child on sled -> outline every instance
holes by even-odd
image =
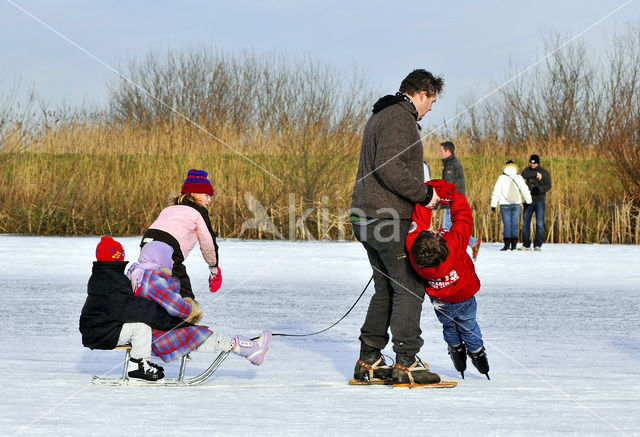
[[[101,238],[96,250],[96,260],[93,264],[92,274],[87,287],[88,294],[81,312],[79,323],[79,329],[82,335],[83,346],[93,349],[112,349],[118,346],[131,344],[131,361],[138,368],[128,373],[130,377],[154,381],[164,378],[163,368],[150,361],[152,349],[152,328],[169,331],[184,320],[170,316],[164,309],[155,303],[133,294],[130,283],[124,272],[126,264],[124,248],[112,238],[106,236]]]
[[[167,362],[195,350],[202,352],[230,351],[246,358],[256,365],[261,364],[267,351],[272,334],[266,330],[256,342],[240,336],[230,337],[214,333],[205,327],[192,324],[202,316],[198,305],[182,299],[177,292],[179,286],[174,278],[170,290],[162,286],[161,280],[150,280],[153,275],[141,276],[141,281],[137,295],[133,293],[131,281],[123,272],[127,263],[124,259],[124,250],[121,245],[110,237],[103,237],[97,249],[97,257],[88,286],[88,295],[82,310],[80,321],[83,345],[92,349],[112,349],[117,346],[131,344],[131,361],[138,368],[128,373],[130,377],[153,381],[161,380],[164,376],[162,367],[149,361],[152,352]],[[168,256],[162,255],[158,266],[153,255],[148,259],[141,254],[142,265],[161,269],[171,265],[171,248],[165,252]],[[159,242],[154,244],[146,251],[153,254],[155,244],[167,246]],[[164,273],[162,280],[173,279]],[[155,299],[147,298],[147,294]]]
[[[193,325],[201,320],[202,314],[199,304],[190,298],[182,298],[179,292],[180,287],[179,280],[171,276],[172,258],[173,249],[168,245],[159,241],[152,241],[143,246],[137,263],[132,264],[126,275],[130,279],[134,295],[150,299],[164,308],[168,314],[186,320],[168,332],[153,329],[153,353],[167,363],[192,351],[199,352],[228,351],[246,358],[254,365],[260,365],[263,361],[271,341],[272,333],[265,330],[260,337],[254,341],[239,335],[231,337],[203,326]]]
[[[432,180],[425,183],[432,186],[440,198],[440,204],[450,204],[452,224],[450,229],[430,229],[432,211],[419,204],[415,205],[412,217],[413,222],[406,240],[406,245],[412,265],[419,275],[426,280],[426,292],[430,298],[437,316],[443,327],[443,336],[448,345],[448,351],[457,371],[461,372],[463,379],[466,368],[467,353],[475,367],[488,378],[489,366],[482,338],[481,330],[476,321],[476,311],[477,307],[475,295],[480,290],[480,282],[476,274],[474,264],[466,251],[473,225],[473,219],[470,207],[464,194],[458,192],[453,184],[442,180]]]
[[[213,230],[207,208],[210,204],[214,192],[206,171],[191,169],[188,173],[187,177],[183,184],[180,195],[172,199],[169,206],[163,209],[158,217],[144,233],[140,246],[142,247],[150,241],[160,241],[169,245],[173,250],[172,258],[174,262],[171,275],[179,280],[181,297],[195,299],[192,289],[190,279],[183,263],[198,241],[204,259],[209,266],[210,273],[209,280],[209,287],[211,292],[215,292],[220,288],[222,279],[218,255],[218,246],[216,242],[216,234]]]

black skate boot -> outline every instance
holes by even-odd
[[[153,367],[154,367],[158,370],[163,372],[164,370],[164,369],[161,365],[154,363],[150,361],[148,361],[148,364]]]
[[[392,384],[391,375],[392,371],[390,366],[386,364],[384,358],[381,354],[380,350],[376,349],[368,351],[361,351],[359,360],[356,364],[354,371],[354,378],[352,384],[357,385],[381,384],[388,385]]]
[[[507,238],[503,238],[504,243],[504,247],[499,250],[501,251],[505,251],[509,250],[510,242],[511,239]]]
[[[396,358],[396,363],[394,366],[392,374],[394,387],[411,387],[438,383],[442,380],[439,375],[430,371],[428,365],[415,356],[411,355],[402,355],[398,354]]]
[[[464,377],[464,372],[467,366],[466,363],[466,349],[464,343],[459,345],[455,346],[448,345],[448,352],[453,362],[455,369],[461,373],[462,380]]]
[[[157,381],[164,378],[164,374],[161,366],[156,365],[145,359],[138,359],[132,358],[129,360],[133,363],[137,364],[137,369],[128,372],[128,376],[131,378],[135,378],[150,381]]]
[[[517,238],[511,238],[510,241],[510,250],[512,251],[516,250],[516,248],[518,240]]]
[[[489,370],[489,365],[484,346],[479,351],[475,352],[468,352],[468,354],[471,359],[472,364],[475,366],[480,373],[485,375],[489,380],[490,378],[488,374]]]

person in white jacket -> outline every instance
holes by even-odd
[[[515,250],[518,238],[518,228],[522,199],[529,205],[532,201],[531,193],[513,161],[508,160],[502,174],[498,178],[494,187],[491,199],[491,208],[494,213],[497,206],[500,205],[500,211],[503,224],[503,232],[504,246],[500,251]]]

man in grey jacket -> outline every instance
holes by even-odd
[[[417,123],[431,108],[443,86],[443,79],[421,69],[412,72],[402,81],[399,92],[379,99],[373,107],[373,113],[365,125],[357,175],[352,197],[351,214],[354,235],[365,247],[373,272],[375,288],[359,338],[361,343],[360,357],[354,371],[354,379],[362,383],[386,383],[403,384],[412,380],[419,385],[440,382],[440,376],[431,372],[416,356],[422,345],[420,319],[425,293],[424,285],[411,266],[405,248],[405,241],[410,227],[413,208],[416,202],[431,208],[440,200],[431,187],[424,185],[423,148]],[[385,362],[380,351],[387,346],[390,328],[396,361],[393,371]]]
[[[465,184],[465,177],[463,168],[460,162],[455,155],[455,145],[449,141],[441,142],[440,150],[443,166],[442,175],[442,179],[455,185],[456,189],[459,193],[465,194],[466,189]],[[444,205],[442,229],[450,229],[452,225],[450,205]],[[481,242],[478,238],[471,236],[468,244],[472,251],[472,260],[476,260]]]

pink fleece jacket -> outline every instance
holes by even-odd
[[[216,265],[216,255],[212,237],[208,229],[204,220],[198,211],[191,207],[182,205],[174,205],[166,208],[161,211],[157,219],[151,224],[150,229],[156,229],[164,231],[170,234],[178,241],[184,258],[186,259],[191,250],[195,247],[196,242],[198,242],[204,259],[210,265]]]

